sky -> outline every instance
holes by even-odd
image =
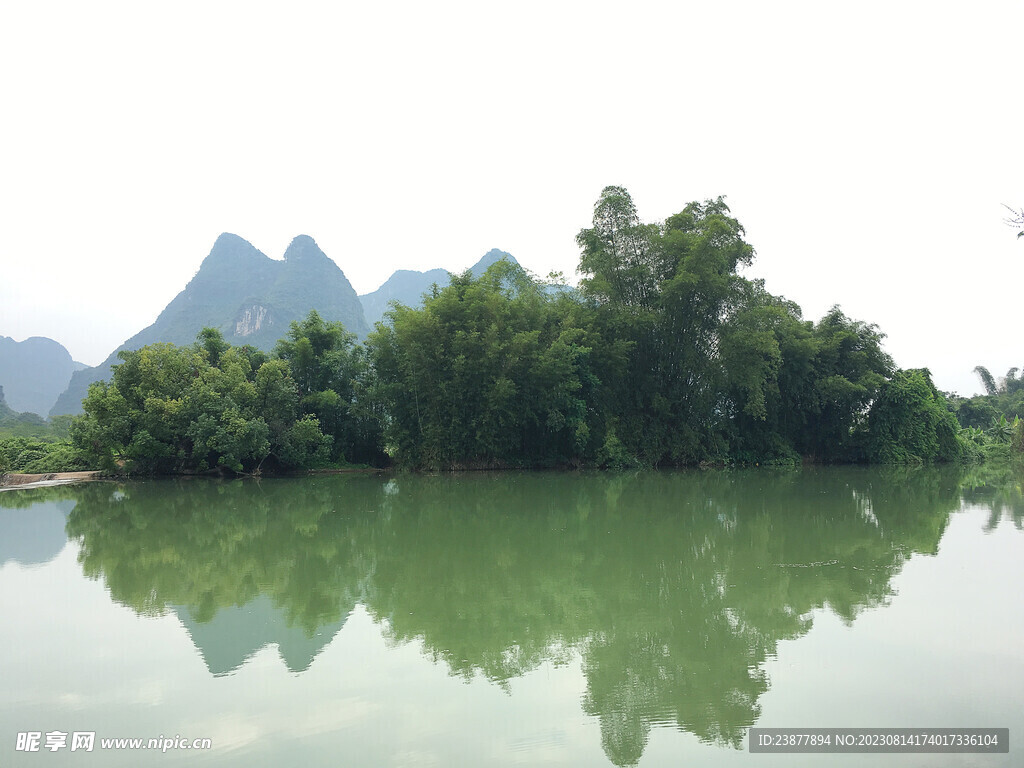
[[[395,269],[466,269],[491,248],[505,249],[536,274],[560,271],[575,281],[578,230],[590,226],[594,204],[607,184],[627,187],[644,221],[662,221],[692,201],[724,196],[758,254],[746,274],[802,306],[805,319],[817,320],[835,303],[850,317],[878,325],[898,366],[930,368],[940,389],[968,394],[981,390],[972,368],[981,363],[998,375],[1024,363],[1018,292],[1024,281],[1024,242],[1005,224],[1006,206],[1024,207],[1021,77],[1024,2],[617,2],[258,2],[42,2],[0,4],[0,335],[54,337],[84,364],[97,364],[123,341],[149,324],[194,275],[220,232],[233,232],[278,259],[294,236],[307,233],[338,264],[360,294],[375,290]]]

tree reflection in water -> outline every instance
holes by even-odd
[[[636,764],[644,751],[651,725],[674,725],[707,742],[737,747],[760,713],[759,700],[770,684],[763,667],[781,641],[807,633],[815,611],[826,607],[846,621],[890,599],[892,578],[913,553],[935,554],[950,513],[961,506],[963,474],[957,469],[829,469],[822,470],[613,474],[491,474],[380,477],[340,476],[254,482],[160,481],[79,487],[66,530],[81,545],[80,561],[87,576],[104,579],[114,599],[145,615],[178,611],[212,673],[227,674],[265,643],[277,642],[291,669],[303,670],[341,627],[356,603],[363,605],[394,642],[419,641],[429,656],[467,680],[480,675],[501,685],[547,661],[563,664],[579,653],[587,683],[582,708],[600,719],[604,751],[616,765]],[[238,619],[241,605],[257,618]]]

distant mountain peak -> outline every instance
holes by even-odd
[[[313,238],[304,234],[300,234],[293,239],[284,254],[284,260],[287,262],[305,259],[312,257],[329,260],[325,253],[321,250]]]
[[[486,263],[489,265],[501,260],[502,259],[506,259],[515,264],[518,264],[517,260],[509,253],[496,248],[492,248],[481,258],[479,263]]]
[[[270,259],[246,240],[234,234],[225,232],[218,237],[209,253],[200,266],[200,273],[205,269],[217,268],[223,266],[230,267],[255,260],[260,261],[266,261]]]
[[[475,264],[471,268],[471,273],[476,277],[480,276],[491,266],[504,258],[513,264],[518,265],[517,260],[509,253],[496,248],[492,248]]]
[[[34,336],[17,343],[13,338],[0,335],[0,388],[5,387],[6,402],[10,409],[19,413],[30,412],[42,416],[46,415],[68,383],[75,371],[82,367],[72,359],[70,353],[59,342],[46,337]]]
[[[228,248],[242,247],[247,248],[255,248],[247,240],[235,234],[227,232],[223,232],[217,238],[211,250],[222,250]]]
[[[90,382],[109,377],[112,366],[118,363],[116,352],[121,349],[137,349],[156,342],[168,342],[180,345],[191,344],[202,327],[218,328],[230,344],[248,344],[268,352],[287,331],[290,322],[302,320],[313,308],[326,320],[342,322],[347,330],[363,337],[368,329],[358,297],[340,267],[322,251],[311,237],[301,234],[290,243],[283,260],[271,259],[238,235],[224,233],[219,237],[192,280],[161,312],[154,323],[128,339],[98,367],[74,374],[51,413],[79,413]]]
[[[375,291],[359,296],[367,322],[372,325],[383,319],[391,301],[396,301],[406,306],[417,307],[421,305],[422,296],[435,283],[442,287],[449,284],[451,273],[444,269],[436,268],[425,272],[403,269],[397,270]],[[471,275],[478,278],[492,265],[505,258],[513,264],[518,265],[516,259],[509,253],[493,247],[475,264],[470,268]]]

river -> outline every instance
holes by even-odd
[[[854,468],[731,471],[348,476],[226,481],[190,479],[88,484],[0,493],[0,764],[44,766],[304,766],[703,766],[1010,766],[1024,763],[1024,498],[1021,475],[987,468]],[[750,726],[806,728],[1009,727],[1010,752],[996,754],[750,755],[746,739]]]

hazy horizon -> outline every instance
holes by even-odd
[[[724,195],[758,255],[744,276],[765,278],[767,290],[794,300],[813,321],[837,303],[849,317],[878,325],[899,367],[929,367],[940,390],[980,392],[973,366],[986,365],[996,376],[1024,363],[1012,290],[1024,280],[1024,244],[1004,222],[1006,208],[1024,206],[1024,159],[1019,152],[1019,30],[1024,27],[1024,5],[1000,1],[972,7],[918,2],[857,5],[637,3],[627,11],[591,3],[521,4],[513,10],[459,2],[373,7],[312,3],[277,11],[241,3],[181,4],[166,12],[129,3],[18,5],[5,9],[0,61],[9,73],[2,133],[0,335],[55,338],[79,361],[94,365],[153,320],[191,278],[221,232],[232,231],[275,260],[298,233],[311,235],[362,295],[377,289],[395,270],[465,269],[496,246],[538,275],[558,270],[575,282],[578,230],[590,225],[593,204],[607,184],[627,187],[644,221],[662,221],[691,202]]]

